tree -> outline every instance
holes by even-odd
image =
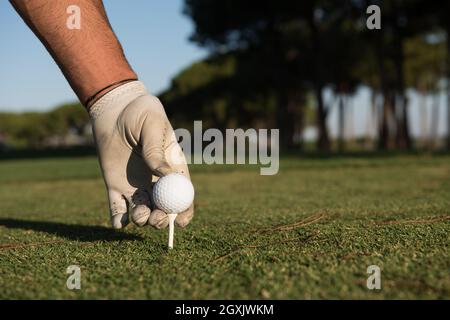
[[[235,53],[237,58],[236,75],[246,74],[247,82],[242,89],[247,89],[248,93],[255,92],[273,92],[277,102],[276,125],[280,128],[281,142],[285,147],[292,147],[294,132],[299,120],[298,114],[302,107],[298,102],[302,100],[303,91],[302,82],[302,74],[298,72],[306,62],[300,59],[299,38],[304,37],[305,31],[304,26],[306,14],[310,12],[309,7],[311,2],[276,1],[247,1],[229,0],[217,2],[202,0],[187,0],[185,6],[185,12],[193,21],[195,25],[195,31],[191,38],[195,42],[202,46],[209,48],[212,54]],[[253,68],[249,69],[249,62]]]
[[[405,42],[405,80],[407,87],[414,88],[419,94],[422,102],[426,102],[426,96],[432,94],[433,98],[431,124],[426,123],[425,126],[430,127],[431,131],[427,137],[423,137],[424,142],[426,142],[428,148],[432,149],[437,138],[437,132],[439,116],[440,85],[445,76],[446,47],[445,36],[440,32],[435,32],[416,36],[409,39]],[[420,108],[425,109],[426,105],[421,104]],[[425,117],[422,117],[421,121],[425,121]]]
[[[436,24],[431,22],[430,16],[436,15],[436,11],[425,9],[431,2],[421,0],[394,0],[390,1],[374,1],[381,7],[382,17],[382,26],[380,30],[365,30],[365,37],[366,45],[372,49],[377,66],[376,70],[379,78],[375,89],[380,91],[383,98],[383,105],[381,112],[379,134],[379,147],[383,149],[396,147],[402,149],[408,149],[412,148],[408,119],[408,102],[406,94],[405,66],[406,62],[405,51],[405,43],[415,36],[429,32]],[[367,6],[370,1],[360,1],[358,5]]]
[[[17,147],[38,148],[42,147],[45,139],[54,136],[64,136],[71,130],[76,130],[78,134],[82,134],[83,129],[89,122],[89,118],[87,113],[79,103],[72,103],[63,105],[48,112],[3,113],[0,114],[0,123],[1,133],[6,136],[7,143]]]
[[[262,122],[266,125],[273,127],[276,116],[273,90],[263,82],[257,83],[249,81],[253,77],[252,70],[255,66],[250,59],[246,64],[246,69],[240,68],[240,73],[236,72],[237,60],[242,61],[248,59],[242,55],[238,58],[236,54],[216,55],[205,60],[197,62],[182,71],[173,78],[170,88],[160,95],[169,116],[175,124],[189,127],[193,120],[203,119],[203,126],[223,129],[235,125],[242,127],[249,127],[256,126]]]

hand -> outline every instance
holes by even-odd
[[[155,207],[151,198],[153,183],[160,177],[173,172],[178,172],[189,178],[189,173],[184,155],[177,141],[164,109],[158,98],[148,94],[143,84],[137,80],[125,84],[109,92],[99,99],[89,110],[93,125],[94,136],[97,146],[101,168],[106,186],[109,202],[112,226],[117,229],[125,227],[130,219],[139,226],[149,224],[159,229],[167,227],[168,223],[168,215]],[[190,208],[177,216],[176,222],[178,226],[185,227],[193,217],[193,203]]]

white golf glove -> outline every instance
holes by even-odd
[[[177,141],[164,109],[158,98],[148,94],[143,84],[138,81],[133,81],[116,88],[106,94],[93,104],[89,111],[93,127],[94,136],[97,146],[100,163],[107,191],[113,228],[123,228],[128,224],[130,219],[137,225],[142,226],[148,223],[158,229],[168,227],[168,215],[155,207],[151,198],[152,184],[160,177],[173,172],[181,173],[189,178],[189,173],[184,155]],[[193,203],[188,210],[177,215],[176,224],[183,227],[189,223],[193,216]]]

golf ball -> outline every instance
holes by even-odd
[[[191,181],[182,174],[173,173],[160,178],[153,187],[153,199],[156,206],[167,214],[177,214],[187,210],[193,201],[194,197],[194,189]]]

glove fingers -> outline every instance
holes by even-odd
[[[189,172],[186,159],[182,149],[181,148],[176,139],[175,132],[174,134],[173,130],[169,137],[167,146],[165,148],[165,157],[167,161],[173,172],[181,173],[188,178],[190,178]]]
[[[127,204],[125,200],[120,193],[114,192],[109,192],[109,200],[111,220],[112,227],[115,229],[121,229],[125,227],[129,222],[127,210]]]
[[[168,217],[166,213],[159,209],[155,209],[150,213],[150,217],[148,220],[149,224],[157,229],[165,229],[168,225]],[[183,228],[187,226],[193,218],[194,214],[194,208],[193,203],[190,208],[182,213],[178,214],[176,218],[175,222],[179,227]]]
[[[130,216],[132,221],[138,226],[144,226],[147,222],[150,216],[151,209],[150,208],[150,202],[148,194],[145,190],[137,189],[130,198]]]
[[[175,134],[173,134],[171,138],[170,143],[167,147],[165,151],[166,157],[171,167],[175,172],[180,173],[190,179],[189,172],[185,156],[181,148],[176,139]],[[194,215],[194,204],[192,203],[190,207],[185,211],[177,215],[175,222],[178,226],[183,228],[189,224],[192,219]]]
[[[177,141],[176,137],[167,117],[163,107],[159,100],[155,97],[147,97],[152,100],[148,102],[150,109],[147,116],[143,122],[140,142],[142,146],[142,156],[150,169],[155,176],[161,177],[173,172],[177,172],[183,174],[189,178],[189,173],[185,157],[183,152]],[[166,228],[168,225],[168,217],[166,213],[159,209],[155,209],[150,214],[148,221],[149,224],[158,229]],[[176,222],[179,226],[184,227],[189,223],[193,216],[193,203],[190,208],[177,216]]]
[[[150,218],[149,216],[148,222],[150,225],[157,229],[163,229],[167,227],[169,222],[168,220],[168,216],[166,213],[159,209],[154,209],[150,214]]]
[[[173,171],[165,158],[164,148],[167,142],[168,134],[173,131],[168,120],[163,107],[159,100],[155,97],[144,97],[152,101],[147,102],[151,109],[148,112],[148,114],[142,125],[141,137],[142,155],[146,163],[149,167],[153,174],[160,177],[169,174]]]
[[[189,224],[192,219],[194,215],[194,204],[190,204],[192,205],[185,211],[177,215],[175,222],[179,227],[183,228],[185,227]]]
[[[166,144],[164,150],[167,161],[171,169],[171,172],[175,172],[180,173],[189,178],[190,178],[189,172],[185,156],[181,148],[176,139],[176,137],[171,127],[171,134],[167,136]],[[158,229],[166,228],[168,224],[168,217],[166,213],[158,209],[157,209],[152,212],[148,223]],[[175,222],[180,227],[184,227],[189,224],[193,217],[194,213],[194,206],[193,204],[184,212],[177,215]]]

